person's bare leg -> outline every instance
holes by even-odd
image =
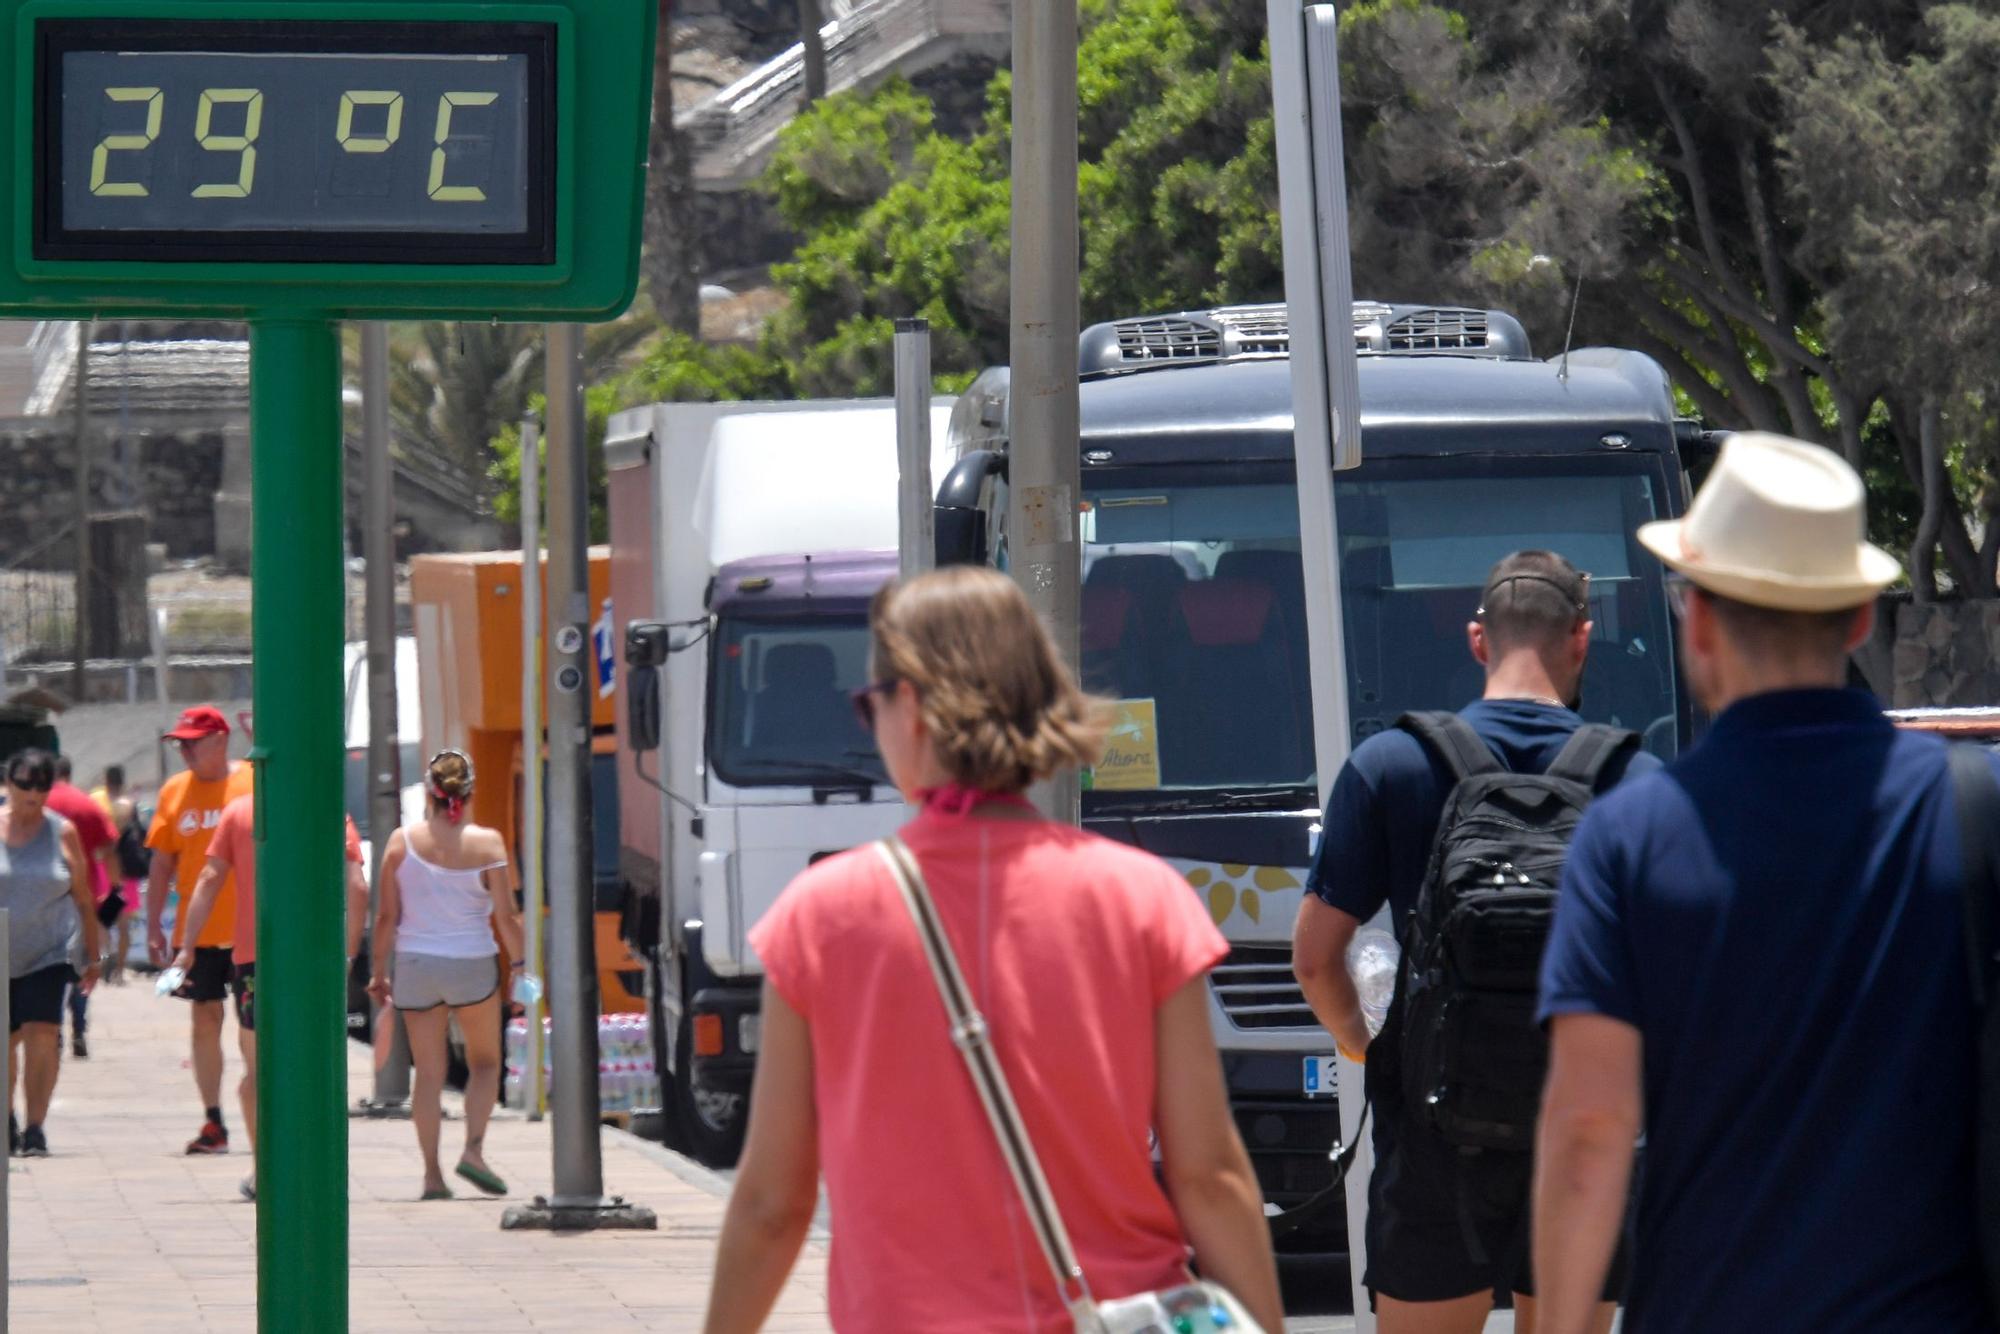
[[[257,1124],[257,1090],[256,1041],[255,1030],[238,1026],[239,1048],[245,1070],[239,1085],[239,1097],[243,1120],[254,1156],[256,1146]]]
[[[23,1126],[38,1126],[44,1123],[52,1099],[60,1064],[61,1024],[25,1023],[21,1031],[24,1043],[23,1108]]]
[[[1492,1293],[1483,1292],[1456,1299],[1427,1302],[1407,1302],[1377,1294],[1375,1298],[1378,1334],[1481,1334],[1493,1304]]]
[[[222,1087],[224,1060],[221,1039],[224,1023],[224,1004],[218,1001],[201,1001],[192,1003],[191,1032],[191,1063],[204,1109],[222,1105]]]
[[[441,1124],[441,1094],[446,1074],[448,1010],[441,1006],[431,1011],[402,1011],[414,1067],[411,1103],[411,1112],[423,1161],[424,1181],[423,1189],[427,1192],[446,1188],[438,1153]]]
[[[1513,1296],[1515,1315],[1515,1334],[1535,1334],[1537,1319],[1536,1298],[1516,1292]],[[1616,1304],[1606,1302],[1597,1306],[1591,1327],[1592,1334],[1609,1334],[1616,1315]]]
[[[22,1060],[22,1032],[17,1028],[10,1036],[8,1072],[10,1115],[14,1106],[18,1093]]]
[[[497,992],[478,1004],[455,1011],[464,1043],[468,1074],[463,1103],[466,1125],[465,1145],[461,1161],[483,1169],[487,1168],[483,1153],[483,1140],[498,1094],[501,1071],[499,996]]]

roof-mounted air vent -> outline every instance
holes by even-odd
[[[1080,339],[1080,374],[1092,377],[1179,365],[1288,357],[1291,341],[1287,308],[1279,303],[1135,318],[1091,326]],[[1366,301],[1354,303],[1352,314],[1356,351],[1364,355],[1437,355],[1519,359],[1532,357],[1527,335],[1518,321],[1504,312],[1470,308],[1397,305]]]

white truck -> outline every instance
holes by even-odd
[[[617,413],[608,429],[612,614],[624,640],[619,686],[629,706],[619,722],[620,872],[633,891],[626,935],[646,963],[648,1004],[669,1141],[709,1164],[732,1164],[741,1144],[758,1036],[761,971],[746,934],[791,879],[820,858],[889,833],[908,816],[848,702],[847,692],[867,682],[867,601],[897,571],[898,473],[893,402],[861,401],[754,404],[660,404]],[[951,400],[933,405],[933,437],[941,464]]]

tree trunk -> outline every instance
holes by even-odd
[[[685,137],[675,126],[672,67],[672,0],[660,0],[654,58],[652,124],[649,149],[643,278],[658,317],[670,328],[697,338],[700,332],[697,195],[693,183],[691,153]]]
[[[1922,511],[1908,558],[1910,577],[1915,599],[1919,603],[1936,602],[1938,590],[1934,563],[1944,524],[1944,497],[1948,487],[1943,460],[1941,410],[1935,394],[1925,393],[1919,407],[1918,442]]]
[[[827,57],[822,32],[824,20],[821,0],[797,0],[803,52],[803,67],[804,85],[802,104],[808,106],[827,95]]]

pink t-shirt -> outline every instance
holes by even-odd
[[[774,987],[811,1025],[820,1156],[833,1216],[829,1311],[837,1329],[895,1331],[1066,1330],[1071,1327],[961,1057],[950,1042],[945,1015],[913,923],[878,852],[866,846],[823,861],[797,878],[749,936]],[[1187,883],[1157,858],[1047,821],[963,820],[926,812],[902,831],[924,872],[1096,1296],[1111,1299],[1182,1280],[1188,1252],[1177,1216],[1155,1178],[1148,1143],[1155,1094],[1155,1013],[1168,997],[1224,957],[1228,947]]]

